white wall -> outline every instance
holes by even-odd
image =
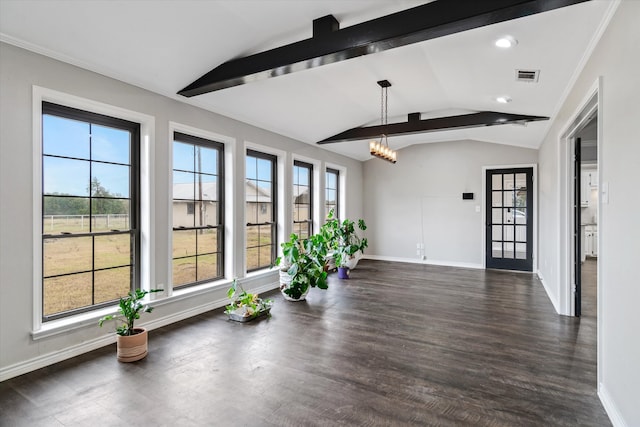
[[[33,274],[34,242],[33,219],[33,135],[32,98],[34,85],[151,116],[155,119],[154,137],[150,143],[153,162],[151,166],[154,223],[151,232],[153,236],[153,259],[150,259],[152,286],[164,286],[169,280],[169,224],[171,176],[170,141],[170,121],[208,132],[223,135],[230,139],[236,154],[242,154],[246,143],[265,145],[285,154],[286,161],[291,165],[293,156],[315,159],[323,169],[326,162],[341,168],[346,172],[346,216],[362,217],[362,166],[360,162],[229,119],[109,78],[0,42],[0,200],[0,380],[13,376],[112,342],[115,338],[110,330],[98,328],[95,319],[83,323],[73,330],[33,339]],[[220,306],[224,303],[227,283],[217,287],[161,301],[157,310],[145,317],[147,326],[153,328],[205,310]],[[236,228],[232,243],[234,262],[227,262],[227,278],[242,277],[243,235],[240,230],[244,206],[243,185],[236,184],[234,197],[236,210],[235,220]],[[278,284],[275,273],[245,279],[247,289],[267,289]],[[227,166],[236,173],[236,182],[242,184],[244,171],[243,157],[238,155]],[[284,182],[291,183],[290,172],[282,177]],[[282,235],[291,229],[288,223],[281,231]]]
[[[425,262],[474,267],[482,267],[483,230],[482,213],[484,209],[482,198],[483,167],[522,164],[535,164],[537,160],[537,150],[467,140],[450,142],[416,145],[400,150],[397,165],[373,158],[364,163],[364,208],[370,247],[365,253],[374,257],[421,262],[421,256],[417,254],[416,243],[424,243]],[[462,200],[462,192],[474,192],[474,200]],[[480,212],[476,212],[476,206],[480,206]]]
[[[559,185],[561,173],[558,162],[563,128],[568,125],[598,78],[602,77],[600,121],[602,137],[599,141],[600,191],[604,182],[609,186],[608,203],[601,204],[599,220],[599,283],[601,287],[599,295],[599,338],[601,353],[599,357],[599,394],[614,424],[621,426],[640,426],[640,322],[638,318],[638,306],[640,295],[637,267],[640,256],[640,200],[638,186],[640,182],[640,144],[639,139],[640,101],[640,1],[623,0],[558,114],[552,127],[541,147],[539,159],[540,169],[540,255],[542,259],[540,270],[545,279],[550,298],[560,301],[566,284],[559,275],[564,257],[560,250],[558,214],[565,196]]]

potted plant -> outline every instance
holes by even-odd
[[[347,218],[341,222],[335,218],[333,210],[331,210],[327,218],[327,222],[322,226],[321,231],[325,239],[327,247],[327,251],[338,269],[339,278],[348,278],[348,269],[354,269],[363,251],[368,245],[367,239],[359,237],[356,230],[356,225],[359,230],[365,231],[367,227],[363,219],[358,219],[356,222]]]
[[[283,255],[275,260],[274,264],[280,266],[280,289],[285,299],[291,301],[303,301],[312,287],[327,289],[327,273],[324,268],[326,252],[326,243],[324,237],[319,233],[302,240],[295,234],[291,234],[290,240],[281,244]]]
[[[226,308],[225,312],[229,317],[230,320],[241,322],[246,322],[261,316],[270,314],[270,310],[274,300],[261,298],[256,294],[248,293],[238,284],[236,279],[234,279],[230,288],[227,293],[227,295],[231,302]]]
[[[118,361],[125,362],[131,362],[139,360],[145,357],[148,353],[148,334],[146,329],[141,327],[134,327],[134,321],[140,318],[140,314],[146,312],[152,312],[153,308],[149,305],[143,303],[145,296],[150,293],[163,291],[160,289],[145,290],[138,289],[129,292],[127,296],[119,298],[119,314],[103,316],[99,321],[99,326],[103,326],[104,322],[109,320],[122,321],[121,325],[116,327],[117,339],[117,355]]]

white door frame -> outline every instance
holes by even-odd
[[[558,177],[558,207],[559,229],[558,274],[559,292],[561,315],[575,316],[575,301],[573,287],[575,283],[574,262],[575,245],[573,239],[573,234],[575,219],[573,208],[574,194],[574,163],[575,136],[593,116],[597,113],[597,165],[598,197],[597,214],[599,227],[597,240],[598,254],[602,254],[601,246],[602,238],[602,229],[601,225],[605,219],[602,214],[602,205],[608,197],[608,190],[602,180],[603,146],[604,142],[603,133],[603,110],[602,77],[598,77],[561,132],[558,147],[559,170]],[[603,295],[601,278],[602,274],[602,257],[598,255],[597,262],[597,366],[598,389],[601,382],[602,351],[601,347],[603,339],[601,334],[603,321],[602,308]]]

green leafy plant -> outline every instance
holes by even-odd
[[[311,236],[305,239],[301,239],[295,234],[290,234],[290,240],[281,244],[282,252],[282,257],[278,257],[274,264],[280,266],[280,269],[287,272],[292,278],[290,286],[282,291],[292,299],[298,299],[311,287],[317,287],[321,289],[328,289],[327,274],[324,269],[325,259],[327,252],[327,247],[325,239],[321,233]]]
[[[357,222],[349,219],[346,219],[341,222],[335,218],[333,208],[328,214],[326,223],[322,226],[320,232],[323,236],[325,240],[328,254],[334,257],[336,266],[340,267],[344,267],[350,258],[358,252],[363,252],[368,246],[368,240],[358,236],[356,228],[363,232],[367,229],[366,222],[362,219],[358,219]]]
[[[225,313],[229,315],[235,313],[243,317],[248,317],[257,316],[260,314],[269,310],[273,304],[273,300],[260,298],[257,294],[248,293],[238,284],[236,279],[234,279],[230,288],[227,293],[228,298],[232,301],[226,308]]]
[[[135,335],[134,328],[134,321],[140,318],[140,314],[145,312],[150,313],[154,309],[149,305],[143,303],[143,300],[146,295],[150,293],[163,291],[163,289],[153,289],[148,291],[146,290],[137,289],[129,292],[127,296],[119,298],[119,314],[113,315],[109,315],[102,317],[99,321],[99,326],[102,327],[105,321],[114,320],[123,322],[121,325],[116,327],[116,332],[118,335],[125,336]]]

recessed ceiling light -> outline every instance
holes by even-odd
[[[499,103],[507,104],[508,103],[512,101],[512,99],[508,96],[500,96],[495,98],[495,100]]]
[[[499,38],[495,43],[496,46],[502,48],[510,48],[514,46],[518,43],[516,39],[511,36],[506,36]]]

